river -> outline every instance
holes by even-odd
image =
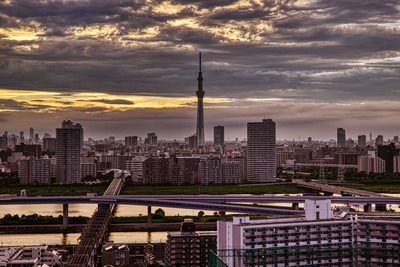
[[[78,243],[79,233],[64,233],[36,234],[32,233],[28,234],[0,234],[0,246],[20,246],[44,244],[51,245],[72,245]],[[0,206],[0,218],[7,214],[23,216],[23,214],[27,215],[31,214],[50,215],[55,216],[62,215],[63,208],[61,204],[45,204],[41,205],[4,205]],[[167,237],[167,231],[161,232],[111,232],[108,239],[118,243],[148,243],[146,242],[156,243],[165,242]],[[118,205],[116,211],[115,216],[147,216],[147,206]],[[93,204],[69,204],[69,216],[82,216],[91,217],[98,205]],[[177,215],[185,215],[196,216],[200,210],[181,209],[173,208],[166,208],[162,207],[166,215],[170,216]],[[213,214],[213,211],[205,211],[205,215]],[[152,212],[158,209],[160,207],[152,207]]]
[[[39,245],[43,244],[50,245],[77,245],[80,233],[50,233],[48,234],[0,234],[0,246],[20,246]],[[167,237],[167,232],[114,232],[109,234],[109,239],[117,243],[162,243],[166,241]]]
[[[80,233],[70,233],[36,234],[32,234],[0,234],[0,245],[7,246],[19,246],[45,244],[49,245],[66,244],[77,244]],[[0,218],[7,214],[16,215],[27,215],[31,214],[50,215],[55,216],[62,215],[62,205],[58,204],[45,204],[41,205],[4,205],[0,206]],[[167,232],[111,232],[108,239],[118,243],[144,243],[151,242],[156,243],[161,242],[165,242],[167,236]],[[118,205],[115,216],[147,216],[147,206]],[[91,217],[97,206],[94,204],[69,204],[69,216],[82,216]],[[200,210],[168,208],[161,207],[167,216],[180,215],[185,215],[196,216]],[[399,212],[400,208],[397,206],[387,206],[389,208]],[[152,213],[160,207],[152,207]],[[393,196],[400,196],[400,194],[386,194]],[[212,211],[205,211],[205,214],[212,214]],[[352,208],[358,210],[360,206],[356,206]]]

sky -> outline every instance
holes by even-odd
[[[198,52],[202,51],[202,67],[205,93],[204,104],[206,140],[213,140],[213,126],[221,125],[225,126],[225,139],[246,138],[248,122],[271,118],[277,123],[277,139],[336,139],[336,128],[345,128],[347,137],[356,138],[360,134],[383,135],[385,140],[399,134],[400,96],[400,6],[399,0],[265,0],[222,0],[216,1],[170,0],[0,0],[0,131],[18,134],[32,127],[41,135],[46,132],[53,134],[65,118],[82,124],[85,130],[85,137],[100,138],[111,136],[119,138],[130,135],[146,136],[148,132],[155,132],[159,139],[180,140],[195,133],[197,98]]]

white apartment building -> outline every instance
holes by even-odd
[[[393,161],[393,173],[397,173],[400,172],[400,156],[394,156]]]
[[[305,217],[274,218],[262,220],[251,220],[247,217],[236,217],[231,221],[219,221],[217,237],[217,257],[226,264],[222,266],[237,267],[253,267],[299,266],[400,266],[400,219],[395,217],[388,217],[369,215],[359,215],[349,216],[343,212],[333,217],[330,205],[330,200],[305,200]],[[211,257],[211,262],[217,261]]]
[[[353,234],[353,221],[333,218],[329,200],[321,200],[315,201],[307,200],[305,204],[306,212],[306,217],[278,218],[252,221],[247,217],[235,217],[232,222],[219,221],[217,242],[218,256],[231,267],[256,266],[353,266],[353,256],[352,245],[354,241]],[[231,251],[237,250],[236,257],[224,257],[224,251]]]
[[[148,158],[146,157],[143,156],[139,157],[135,157],[126,161],[126,167],[125,169],[131,172],[132,180],[135,183],[141,183],[143,182],[142,178],[143,162]]]
[[[377,218],[365,218],[357,220],[357,226],[355,232],[357,239],[356,253],[357,259],[356,266],[400,266],[400,219],[395,220],[382,217]]]
[[[382,159],[378,157],[370,156],[359,156],[358,159],[358,172],[366,172],[368,175],[370,172],[377,173],[381,173],[385,172],[385,160]]]
[[[52,267],[61,265],[61,256],[58,252],[54,251],[50,251],[46,245],[42,245],[40,246],[11,247],[0,247],[0,267],[25,267],[48,266]]]

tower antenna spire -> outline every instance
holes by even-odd
[[[199,72],[202,72],[201,67],[202,62],[201,61],[201,50],[199,53]]]

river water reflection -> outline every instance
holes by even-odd
[[[72,245],[77,244],[80,233],[70,233],[64,234],[60,233],[38,234],[4,234],[0,233],[0,245],[9,246],[20,246],[44,244],[51,245]],[[0,218],[7,214],[23,216],[23,214],[27,215],[32,214],[55,216],[62,215],[62,204],[45,204],[41,205],[6,205],[0,206]],[[114,232],[110,233],[109,240],[119,243],[145,243],[150,242],[154,243],[165,242],[167,237],[167,232]],[[116,211],[115,216],[119,217],[124,216],[147,216],[147,206],[118,205]],[[82,216],[91,217],[98,205],[93,204],[69,204],[69,216]],[[168,208],[161,207],[168,216],[181,215],[197,216],[199,210]],[[213,214],[213,211],[205,211],[205,215]],[[152,213],[160,207],[152,207]]]
[[[63,210],[63,206],[60,204],[53,204],[33,205],[30,204],[26,205],[4,205],[0,206],[0,218],[7,214],[16,215],[22,216],[23,214],[28,215],[35,213],[41,215],[50,215],[55,216],[62,215]],[[119,217],[134,216],[141,216],[139,215],[147,216],[147,206],[122,205],[118,205],[116,211],[115,216]],[[88,217],[92,216],[97,206],[96,204],[69,204],[69,216],[84,216]],[[183,209],[173,208],[166,208],[162,207],[162,208],[168,216],[179,215],[185,215],[196,216],[200,210]],[[155,210],[160,207],[152,207],[153,214]],[[212,214],[212,211],[205,211],[205,214]]]
[[[9,246],[14,246],[33,245],[44,244],[51,245],[62,244],[66,245],[71,244],[77,244],[80,234],[76,233],[58,234],[60,233],[40,234],[0,234],[0,245]],[[31,214],[50,215],[55,216],[62,215],[62,205],[58,204],[45,204],[41,205],[4,205],[0,206],[0,218],[7,214],[16,215],[27,215]],[[128,243],[165,242],[168,232],[112,232],[108,238],[118,243]],[[147,216],[147,206],[118,205],[115,216]],[[82,216],[91,217],[97,206],[93,204],[69,204],[69,216]],[[185,215],[196,216],[200,210],[168,208],[162,207],[167,216],[180,215]],[[399,207],[391,205],[386,208],[399,212]],[[357,210],[363,210],[358,206],[352,206]],[[214,211],[205,211],[205,214],[212,214]],[[393,196],[400,196],[400,194],[386,194]],[[152,207],[153,212],[159,207]],[[284,206],[289,206],[289,203]]]
[[[50,233],[48,234],[0,234],[0,246],[20,246],[39,245],[43,244],[50,245],[77,245],[80,233],[69,233],[65,234],[59,233]],[[111,232],[108,239],[118,243],[162,243],[166,241],[167,237],[167,232]]]

